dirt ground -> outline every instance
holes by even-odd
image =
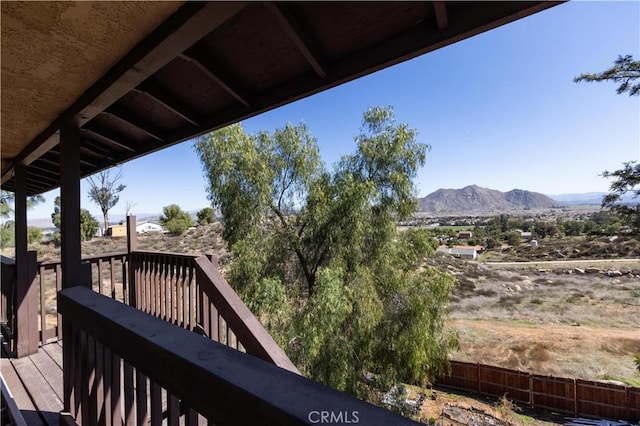
[[[602,379],[640,378],[640,374],[634,373],[633,355],[640,353],[640,330],[636,328],[619,329],[583,326],[574,326],[555,324],[542,324],[532,325],[484,320],[473,320],[457,319],[449,322],[460,332],[461,349],[452,356],[457,360],[479,362],[539,374],[590,379]]]
[[[614,265],[596,261],[592,264],[549,264],[489,265],[452,259],[441,259],[447,269],[458,278],[459,284],[454,292],[449,324],[459,332],[460,350],[452,354],[454,360],[477,362],[534,373],[590,380],[616,381],[640,387],[640,375],[634,363],[634,355],[640,354],[640,277],[637,273],[640,262],[621,262]],[[623,275],[606,273],[613,270],[624,271]],[[593,267],[593,273],[575,272],[577,267],[580,272]]]

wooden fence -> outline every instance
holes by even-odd
[[[635,421],[640,420],[640,388],[631,387],[607,383],[539,375],[492,366],[474,363],[451,361],[451,375],[438,378],[437,384],[446,387],[496,397],[506,396],[509,400],[537,408],[541,408],[578,417],[587,417]]]

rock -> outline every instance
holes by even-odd
[[[607,271],[607,276],[612,277],[619,277],[623,275],[622,272],[615,270],[611,270]]]
[[[591,274],[599,274],[604,272],[601,269],[597,268],[586,268],[585,271],[586,273]]]
[[[584,274],[585,272],[585,270],[580,268],[575,268],[574,271],[575,273],[580,274]]]
[[[580,250],[578,249],[573,249],[572,253],[573,252],[575,254],[580,254]]]

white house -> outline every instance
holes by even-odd
[[[478,254],[476,248],[472,246],[466,247],[459,247],[449,248],[444,246],[437,249],[437,252],[439,252],[451,255],[455,257],[466,259],[475,260],[478,258]]]
[[[136,225],[136,233],[139,234],[143,234],[153,232],[165,232],[165,228],[160,225],[156,223],[150,222],[142,222]]]

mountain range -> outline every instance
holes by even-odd
[[[475,185],[471,185],[460,189],[440,189],[419,200],[420,211],[430,213],[465,213],[470,212],[475,213],[498,212],[531,209],[538,209],[562,207],[564,204],[545,195],[540,193],[517,189],[506,192],[485,188]]]

